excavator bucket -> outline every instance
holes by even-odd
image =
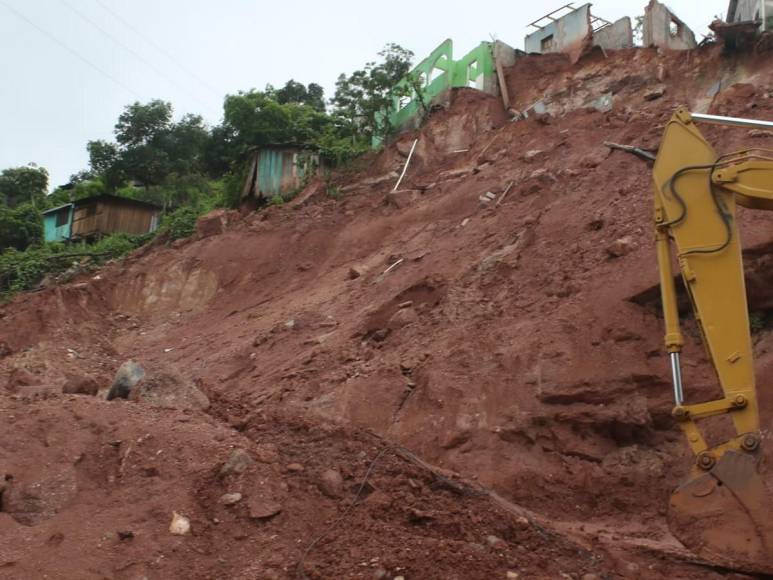
[[[758,574],[773,574],[773,501],[757,468],[757,460],[753,455],[734,451],[727,451],[710,471],[698,474],[678,488],[671,497],[668,520],[671,531],[687,548],[710,563],[731,569]]]

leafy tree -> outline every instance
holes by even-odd
[[[90,173],[101,176],[105,186],[108,191],[114,191],[125,179],[121,156],[118,148],[115,144],[100,140],[87,142],[87,149],[89,156]]]
[[[378,114],[391,105],[392,89],[410,71],[413,54],[410,50],[405,49],[391,42],[378,54],[382,59],[381,63],[370,62],[365,65],[364,69],[358,70],[348,76],[341,74],[336,83],[336,91],[332,101],[335,113],[343,119],[348,127],[348,131],[353,138],[363,137],[369,140],[374,134],[381,132],[386,128],[378,126]]]
[[[299,144],[313,144],[317,138],[332,122],[330,116],[320,112],[308,105],[289,102],[283,105],[264,92],[253,90],[225,97],[223,133],[230,135],[230,151],[238,160],[249,149],[266,145],[290,143]]]
[[[33,244],[39,244],[43,239],[42,216],[32,203],[25,203],[13,208],[0,205],[0,250],[5,250],[11,248],[22,250]]]
[[[162,184],[167,177],[173,173],[182,174],[201,172],[203,165],[203,153],[210,135],[200,115],[185,115],[177,124],[172,121],[172,107],[170,103],[155,100],[145,104],[136,102],[126,107],[115,126],[116,144],[103,141],[92,141],[87,145],[92,172],[101,176],[108,190],[113,191],[128,179],[139,181],[146,187]]]
[[[275,89],[270,85],[267,86],[265,93],[268,97],[281,104],[295,103],[309,106],[317,112],[325,112],[324,90],[321,86],[315,83],[311,83],[307,86],[292,79],[291,79],[280,89]]]
[[[0,174],[0,200],[12,208],[24,203],[30,203],[34,206],[41,207],[44,203],[48,185],[48,173],[46,169],[31,165],[5,169]]]
[[[115,128],[116,139],[120,145],[128,147],[146,145],[160,133],[170,128],[171,124],[173,111],[171,103],[158,100],[153,100],[146,104],[136,102],[127,106],[119,118]]]

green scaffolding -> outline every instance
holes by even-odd
[[[453,87],[469,87],[482,88],[494,73],[495,68],[491,42],[483,42],[458,61],[453,60],[453,43],[451,39],[447,39],[436,48],[394,87],[391,107],[379,116],[379,125],[384,129],[389,128],[396,129],[401,128],[412,120],[437,97]],[[373,148],[382,145],[384,134],[373,137]],[[419,91],[415,90],[418,84]]]

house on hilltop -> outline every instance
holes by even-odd
[[[116,233],[143,234],[155,231],[159,225],[160,208],[152,203],[106,194],[79,199],[74,202],[53,208],[43,212],[44,238],[46,242],[88,240]]]

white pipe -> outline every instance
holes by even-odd
[[[415,139],[411,148],[407,159],[401,174],[397,182],[392,191],[393,192],[397,191],[405,175],[413,154],[418,141],[418,139]]]
[[[766,121],[740,118],[728,117],[695,113],[691,113],[692,120],[712,124],[724,125],[740,127],[752,128],[773,129],[773,121]]]

